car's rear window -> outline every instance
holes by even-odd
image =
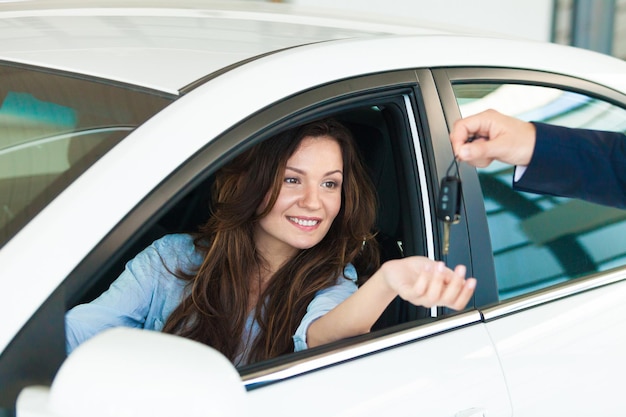
[[[170,103],[171,99],[155,94],[114,84],[8,65],[0,64],[0,248],[5,244],[52,200],[91,165],[139,125]]]

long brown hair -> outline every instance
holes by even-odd
[[[271,210],[280,192],[288,159],[294,154],[305,137],[331,136],[339,143],[343,156],[343,179],[341,209],[324,239],[312,248],[301,250],[275,273],[259,299],[255,312],[255,318],[261,329],[251,347],[248,359],[250,363],[292,352],[294,348],[292,337],[316,292],[334,285],[348,263],[352,263],[359,269],[376,269],[378,265],[378,249],[372,233],[375,220],[376,200],[375,191],[361,162],[350,131],[333,119],[325,119],[283,132],[247,150],[218,172],[213,191],[212,216],[201,228],[195,239],[196,249],[205,254],[203,263],[194,275],[177,274],[191,283],[190,293],[168,318],[163,331],[180,335],[212,346],[233,361],[237,354],[248,314],[250,280],[264,263],[255,249],[253,233],[256,222]],[[261,213],[256,212],[269,192],[269,202]]]

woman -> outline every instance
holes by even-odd
[[[157,241],[127,264],[126,269],[105,293],[91,303],[75,307],[66,316],[68,351],[100,331],[112,326],[131,326],[164,331],[205,343],[217,349],[237,365],[250,363],[367,332],[391,300],[398,294],[409,301],[427,306],[442,305],[457,309],[463,308],[473,293],[475,279],[464,279],[465,269],[461,266],[452,271],[440,263],[421,257],[412,257],[388,262],[378,269],[378,251],[371,232],[375,221],[375,194],[357,154],[350,132],[335,120],[327,119],[284,132],[244,152],[219,172],[214,185],[212,216],[196,235],[169,235]],[[357,290],[357,269],[377,271]]]

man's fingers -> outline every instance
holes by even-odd
[[[478,139],[472,142],[462,145],[458,150],[458,154],[456,154],[457,159],[468,163],[477,167],[487,167],[493,160],[490,154],[490,148],[494,144],[484,139]]]

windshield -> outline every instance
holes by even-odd
[[[19,67],[0,64],[0,248],[76,178],[139,125],[167,105],[171,100],[158,95],[106,83]]]

